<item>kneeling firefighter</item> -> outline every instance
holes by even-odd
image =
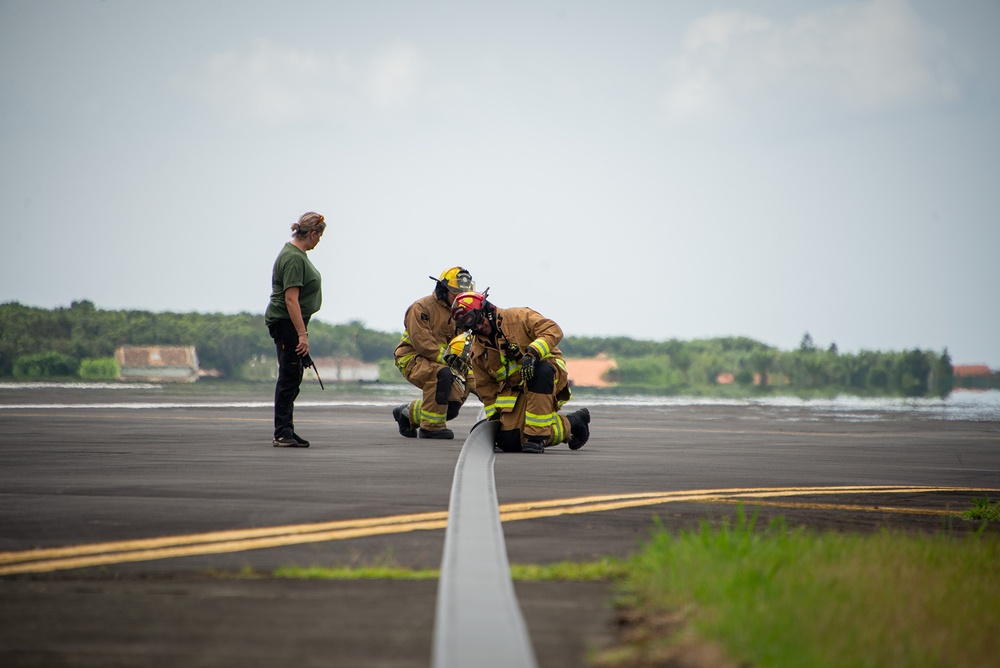
[[[452,306],[452,316],[458,328],[472,331],[472,347],[469,362],[473,370],[477,394],[482,401],[488,418],[501,421],[494,450],[508,452],[543,453],[545,448],[566,442],[573,451],[582,448],[589,438],[590,412],[585,407],[563,416],[557,412],[571,397],[566,366],[557,345],[564,335],[557,323],[526,307],[499,309],[486,299],[487,294],[470,291],[457,296]]]
[[[459,293],[475,289],[470,271],[457,266],[446,270],[436,279],[433,293],[414,302],[404,314],[404,334],[394,353],[396,365],[406,380],[424,391],[421,398],[394,408],[392,413],[402,436],[410,437],[452,439],[455,435],[445,424],[455,418],[470,393],[475,391],[471,377],[456,379],[455,373],[449,364],[451,351],[448,345],[458,332],[451,318],[451,304]]]

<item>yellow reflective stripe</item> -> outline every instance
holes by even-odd
[[[535,350],[539,355],[539,359],[543,359],[551,355],[551,348],[545,340],[539,338],[533,341],[529,346]]]
[[[529,425],[540,427],[545,427],[555,423],[559,420],[557,413],[537,414],[526,412],[525,423]]]
[[[436,413],[421,409],[420,413],[421,421],[433,424],[442,424],[446,423],[446,414],[442,413]]]
[[[436,361],[439,363],[444,363],[444,356],[446,348],[445,344],[439,344],[439,352]]]
[[[551,431],[551,437],[549,442],[553,444],[563,443],[566,438],[566,435],[562,418],[557,413],[541,414],[534,414],[526,411],[525,425],[543,429],[548,427]]]
[[[415,355],[412,353],[402,356],[396,363],[397,368],[399,369],[401,373],[405,370],[405,368]]]
[[[567,371],[567,368],[565,362],[562,358],[555,358],[550,361],[554,361],[563,371]]]
[[[542,428],[549,427],[552,423],[553,417],[556,415],[552,413],[546,414],[535,414],[526,412],[525,419],[525,424],[528,426],[532,426]]]
[[[509,374],[508,365],[504,356],[501,354],[501,360],[502,364],[497,370],[494,375],[498,382],[503,383],[507,378]]]
[[[491,405],[484,406],[484,410],[488,418],[493,416],[497,412],[497,408],[495,404],[489,404]]]
[[[494,405],[498,410],[511,409],[515,406],[517,395],[510,395],[508,396],[498,396]]]
[[[552,426],[552,433],[550,441],[553,444],[558,444],[567,440],[563,421],[561,417],[557,415],[554,415],[554,420]]]
[[[408,331],[404,330],[401,340],[401,342],[412,345],[412,342],[409,334]]]

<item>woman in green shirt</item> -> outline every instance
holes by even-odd
[[[305,254],[317,246],[326,228],[324,217],[317,213],[309,212],[300,217],[299,221],[292,225],[292,240],[283,247],[275,261],[272,271],[272,293],[265,315],[265,323],[276,345],[279,368],[274,400],[274,431],[273,446],[278,447],[309,447],[309,442],[295,434],[293,424],[294,399],[298,396],[303,375],[303,358],[309,355],[307,326],[311,316],[319,310],[322,304],[321,275]]]

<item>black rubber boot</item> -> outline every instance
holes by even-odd
[[[529,439],[521,446],[521,452],[533,454],[542,454],[545,450],[545,441],[542,439]]]
[[[413,428],[408,417],[408,405],[404,404],[394,408],[392,412],[393,417],[398,424],[400,434],[405,437],[412,438],[417,437],[417,430]]]
[[[454,439],[454,433],[451,429],[445,428],[438,430],[426,430],[422,428],[419,428],[418,433],[418,437],[424,439]]]
[[[521,433],[518,428],[513,430],[500,430],[497,435],[494,450],[494,452],[520,452],[521,448]]]
[[[589,427],[590,419],[590,414],[588,408],[582,408],[567,415],[571,429],[571,437],[568,444],[571,450],[577,450],[583,447],[589,439],[590,432]]]

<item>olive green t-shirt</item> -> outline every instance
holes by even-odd
[[[272,272],[272,291],[269,303],[265,313],[265,324],[269,326],[275,322],[290,317],[285,300],[285,291],[292,287],[300,287],[299,302],[304,320],[308,319],[322,307],[321,275],[308,258],[306,253],[288,241],[281,250],[275,261]]]

